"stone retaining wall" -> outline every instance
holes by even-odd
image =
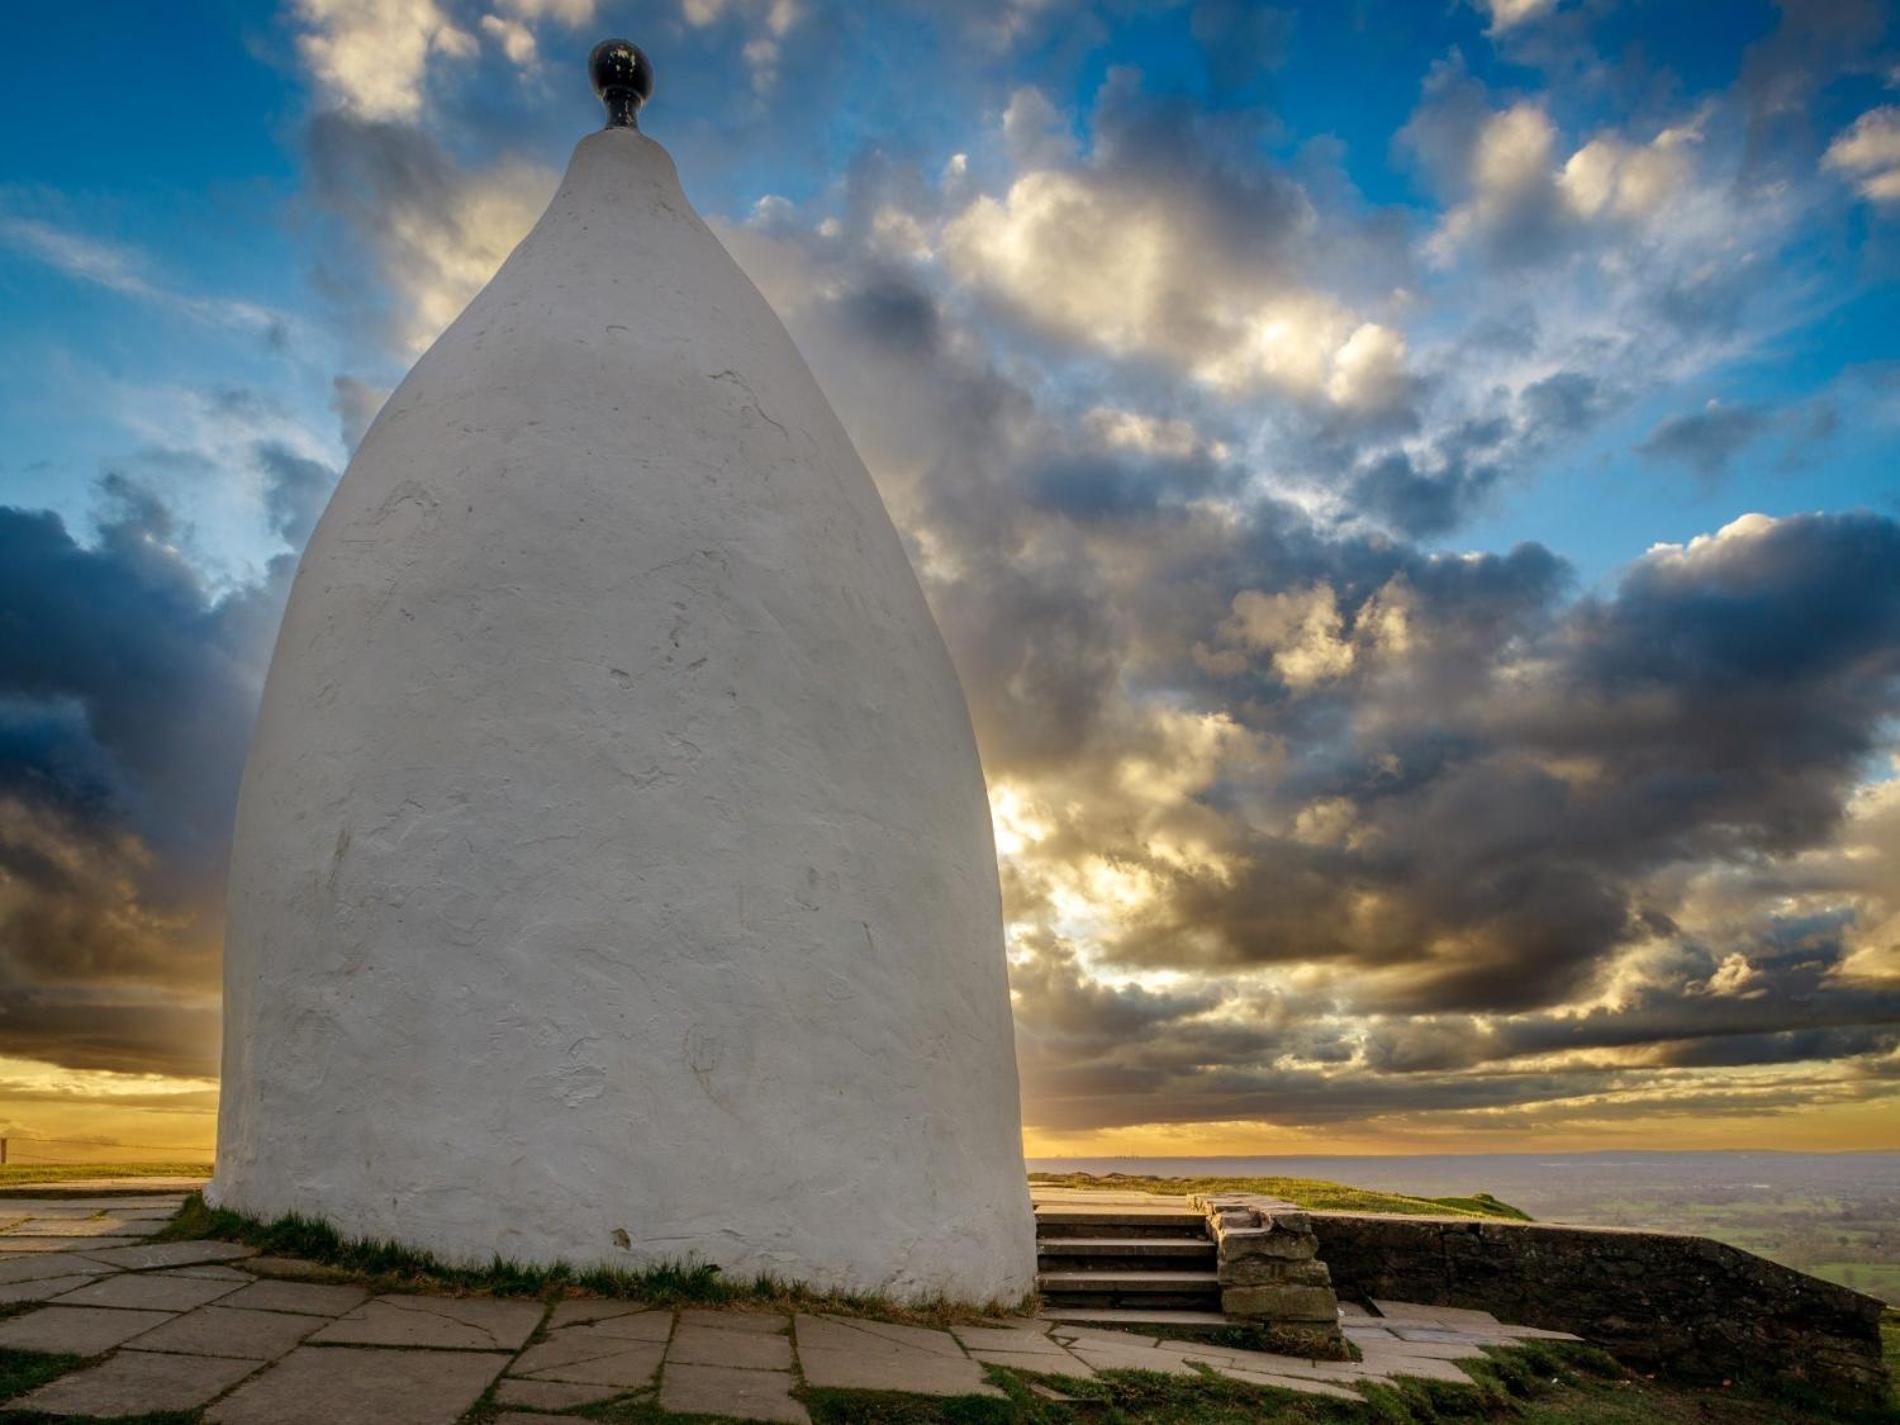
[[[1881,1302],[1709,1239],[1666,1233],[1481,1219],[1313,1212],[1309,1220],[1336,1291],[1350,1300],[1382,1299],[1486,1309],[1508,1321],[1577,1333],[1630,1364],[1692,1380],[1747,1379],[1783,1384],[1799,1383],[1850,1401],[1876,1400],[1887,1384],[1879,1340]]]
[[[1344,1347],[1338,1324],[1337,1301],[1327,1266],[1316,1258],[1317,1242],[1308,1214],[1285,1201],[1261,1196],[1234,1193],[1197,1195],[1190,1201],[1205,1214],[1218,1251],[1218,1274],[1223,1314],[1262,1325],[1286,1346],[1319,1357],[1343,1357]]]

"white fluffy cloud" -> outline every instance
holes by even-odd
[[[455,23],[437,0],[296,0],[296,16],[306,29],[298,38],[299,53],[320,87],[331,99],[358,117],[375,120],[409,120],[420,111],[422,88],[429,59],[435,54],[467,59],[478,48],[474,37]]]
[[[1864,197],[1879,203],[1900,203],[1900,106],[1883,106],[1864,113],[1831,143],[1824,156],[1826,166],[1847,175]]]

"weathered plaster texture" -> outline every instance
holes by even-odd
[[[241,797],[229,899],[224,1073],[215,1200],[260,1216],[295,1211],[462,1259],[640,1263],[696,1255],[723,1268],[911,1297],[1014,1298],[1033,1286],[1034,1255],[989,811],[965,703],[941,639],[873,482],[779,321],[688,204],[662,148],[624,128],[585,138],[550,209],[494,279],[406,378],[368,434],[304,555],[278,645]]]
[[[1196,1195],[1190,1200],[1206,1217],[1210,1234],[1217,1246],[1217,1272],[1223,1314],[1261,1324],[1283,1339],[1287,1346],[1317,1356],[1344,1356],[1344,1345],[1338,1322],[1337,1300],[1326,1263],[1316,1259],[1318,1244],[1308,1213],[1286,1201],[1259,1195],[1230,1193]]]
[[[1311,1222],[1339,1295],[1356,1300],[1389,1299],[1487,1310],[1515,1323],[1573,1332],[1630,1363],[1694,1380],[1737,1378],[1797,1383],[1850,1399],[1878,1400],[1886,1389],[1879,1334],[1881,1302],[1709,1239],[1664,1233],[1464,1218],[1408,1217],[1314,1211]]]

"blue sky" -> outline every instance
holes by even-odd
[[[598,110],[581,70],[594,39],[624,33],[652,53],[659,82],[643,126],[675,155],[688,193],[785,319],[878,479],[963,672],[999,811],[1031,1128],[1040,1147],[1481,1144],[1533,1127],[1594,1144],[1692,1116],[1708,1141],[1899,1142],[1889,1084],[1900,1082],[1900,796],[1893,779],[1900,500],[1900,33],[1877,0],[1461,0],[1268,6],[1233,0],[988,0],[860,6],[817,0],[264,0],[173,8],[115,3],[22,11],[0,105],[0,496],[16,546],[9,642],[1,639],[0,861],[26,890],[0,906],[0,991],[59,1027],[14,1039],[16,1124],[32,1125],[45,1072],[97,1075],[56,1098],[64,1114],[162,1078],[169,1133],[207,1131],[221,856],[245,735],[293,555],[381,398],[527,229]]]

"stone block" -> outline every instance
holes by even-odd
[[[1310,1233],[1299,1233],[1267,1228],[1251,1228],[1222,1234],[1219,1241],[1219,1261],[1223,1269],[1231,1262],[1259,1259],[1306,1260],[1313,1258],[1317,1249],[1317,1239]]]
[[[1222,1287],[1222,1311],[1229,1315],[1278,1322],[1324,1322],[1336,1326],[1336,1300],[1330,1288],[1302,1285],[1269,1284],[1253,1286]]]

